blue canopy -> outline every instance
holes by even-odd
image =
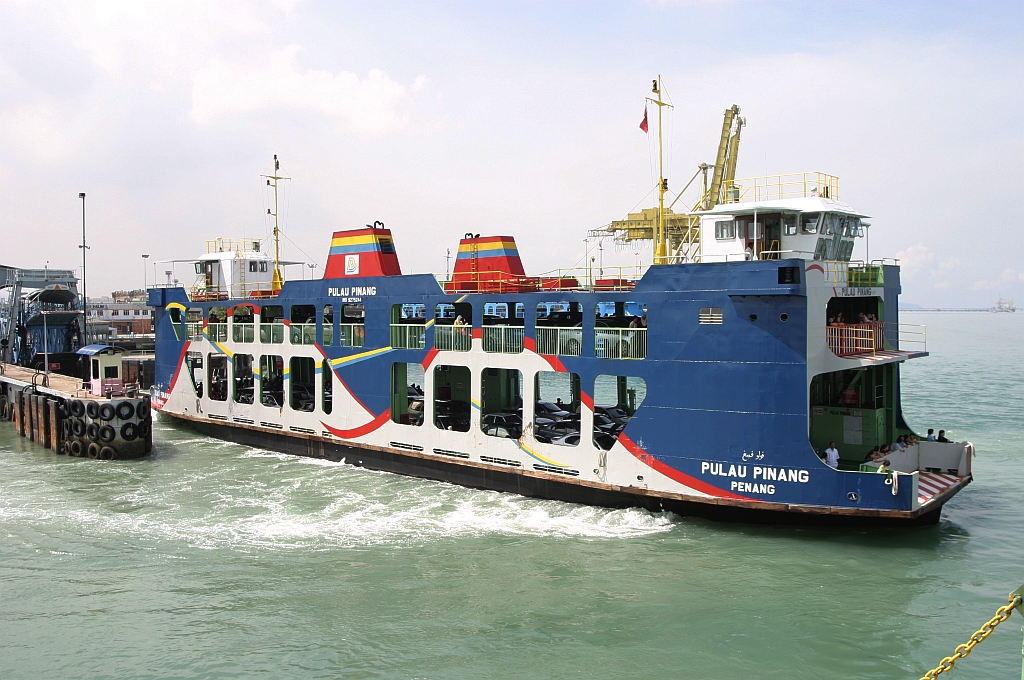
[[[104,352],[106,350],[112,350],[115,352],[119,352],[123,353],[124,349],[102,344],[93,344],[84,346],[77,350],[76,354],[89,355],[93,355]]]

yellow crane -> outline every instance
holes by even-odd
[[[613,237],[616,243],[627,243],[637,241],[652,241],[654,246],[654,264],[665,264],[701,261],[700,218],[696,211],[705,211],[727,201],[726,191],[733,191],[741,131],[747,122],[740,115],[740,108],[734,105],[725,111],[721,135],[714,165],[701,163],[693,176],[668,207],[664,206],[664,195],[668,189],[668,183],[664,176],[662,146],[662,127],[661,108],[666,105],[662,100],[661,76],[654,83],[653,91],[658,99],[647,99],[658,106],[659,144],[659,161],[658,206],[627,214],[626,219],[613,221],[609,226],[589,231],[590,238]],[[703,176],[700,198],[686,213],[676,213],[671,209],[699,176]],[[711,182],[709,187],[707,174],[711,170]]]

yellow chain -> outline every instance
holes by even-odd
[[[997,609],[996,614],[977,631],[971,636],[967,643],[956,647],[953,655],[942,659],[938,666],[924,675],[920,680],[934,680],[939,674],[952,670],[956,660],[967,657],[976,645],[987,638],[999,624],[1010,618],[1012,610],[1022,604],[1022,597],[1018,595],[1012,595],[1008,598],[1010,603]]]

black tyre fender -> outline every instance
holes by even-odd
[[[138,432],[138,436],[145,437],[149,435],[151,430],[151,420],[144,420],[139,423]]]
[[[87,427],[85,421],[81,418],[76,418],[71,421],[71,428],[72,432],[76,437],[80,437],[86,433]]]
[[[99,428],[98,435],[99,440],[105,443],[113,442],[117,436],[117,431],[110,425],[104,425]]]
[[[89,439],[93,442],[99,441],[99,436],[100,426],[95,423],[89,423],[86,428],[86,434]]]
[[[66,419],[71,415],[69,406],[67,402],[62,401],[58,403],[58,411],[61,416]]]
[[[85,407],[86,415],[91,419],[97,419],[99,415],[99,404],[95,401],[89,400]]]
[[[136,407],[136,414],[140,420],[145,420],[149,416],[150,412],[150,405],[148,399],[142,399]]]
[[[86,408],[84,403],[80,400],[72,400],[70,404],[70,410],[73,416],[80,418],[84,416],[86,412]]]
[[[81,441],[76,439],[70,442],[70,455],[77,457],[81,456],[83,449],[83,445]]]
[[[88,445],[87,456],[92,459],[98,458],[101,447],[97,443],[93,442]]]
[[[131,420],[135,414],[135,406],[129,401],[122,401],[116,405],[116,415],[121,420]]]
[[[131,422],[123,424],[120,430],[120,435],[123,440],[127,442],[135,440],[138,435],[139,426]]]
[[[112,403],[107,402],[100,405],[99,408],[99,417],[101,420],[106,422],[112,420],[116,414],[116,410]]]
[[[118,454],[114,448],[108,446],[104,446],[99,450],[98,458],[102,460],[114,460]]]

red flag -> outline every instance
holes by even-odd
[[[642,121],[639,126],[642,131],[646,133],[648,132],[648,120],[647,109],[645,106],[644,116]]]

